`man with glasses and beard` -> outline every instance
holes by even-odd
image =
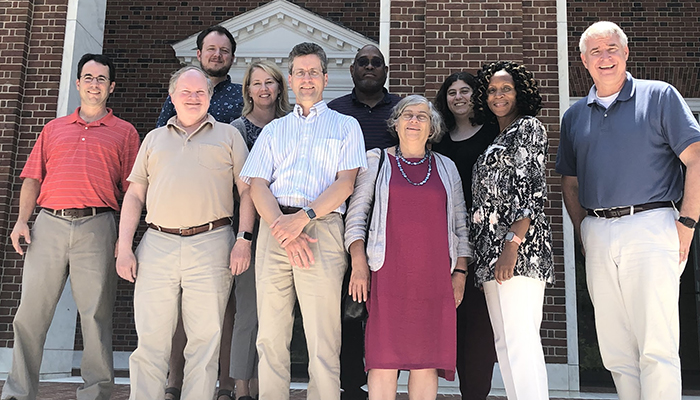
[[[236,48],[236,43],[231,33],[225,28],[219,25],[215,25],[204,30],[197,36],[197,57],[202,69],[215,86],[213,94],[211,98],[209,112],[218,122],[228,123],[240,117],[243,107],[242,88],[241,84],[232,83],[228,74],[232,65]],[[170,118],[176,115],[176,111],[169,95],[166,99],[155,127],[165,126]]]

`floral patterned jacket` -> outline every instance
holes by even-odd
[[[502,251],[506,235],[514,222],[523,218],[531,218],[531,223],[523,242],[518,249],[518,256],[513,276],[525,276],[544,281],[551,285],[554,281],[552,243],[549,222],[544,211],[547,195],[545,167],[546,163],[547,137],[546,131],[542,123],[534,117],[526,116],[517,119],[500,134],[478,159],[474,167],[472,184],[473,200],[469,238],[474,242],[474,255],[476,263],[476,271],[475,282],[477,286],[494,279],[494,266]]]

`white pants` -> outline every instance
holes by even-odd
[[[679,280],[686,263],[679,263],[679,241],[675,221],[677,212],[670,208],[663,208],[614,219],[586,217],[582,223],[581,230],[586,256],[587,284],[595,310],[595,320],[602,359],[606,368],[611,371],[620,400],[672,400],[681,399],[681,377],[679,353]]]
[[[495,281],[484,282],[483,286],[489,313],[494,333],[494,338],[499,366],[509,400],[548,400],[548,384],[546,368],[540,337],[540,327],[542,318],[545,282],[528,277],[516,276],[500,285]]]

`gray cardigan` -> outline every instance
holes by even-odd
[[[366,251],[370,270],[377,271],[381,268],[385,260],[387,209],[388,211],[389,184],[391,176],[391,163],[395,162],[395,157],[380,149],[367,150],[368,168],[360,172],[356,179],[354,191],[351,197],[346,217],[345,238],[345,247],[349,250],[350,245],[357,240],[365,240],[369,208],[373,197],[376,196],[371,224],[367,240]],[[433,152],[439,177],[444,185],[447,195],[447,221],[451,270],[455,268],[458,257],[472,258],[472,250],[468,237],[466,204],[464,200],[460,176],[455,165],[449,158]],[[380,150],[385,152],[385,159],[381,170],[377,176],[380,154]]]

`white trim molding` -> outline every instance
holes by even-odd
[[[359,49],[368,44],[379,44],[356,32],[327,20],[286,0],[275,0],[258,8],[243,13],[220,24],[231,32],[237,43],[234,62],[229,73],[233,82],[242,82],[246,68],[253,61],[265,59],[275,62],[285,75],[288,70],[287,62],[290,50],[297,44],[303,42],[312,42],[321,45],[325,51],[328,59],[328,68],[329,82],[324,92],[324,99],[328,101],[349,93],[354,86],[349,71],[349,67]],[[171,46],[180,62],[186,65],[193,64],[198,65],[196,54],[196,39],[199,32]],[[290,100],[294,99],[293,93],[289,91]]]

